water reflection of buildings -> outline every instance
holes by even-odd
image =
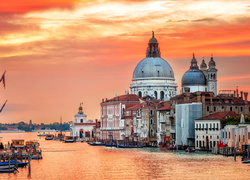
[[[191,60],[191,64],[189,70],[182,76],[181,94],[177,95],[176,90],[177,86],[174,77],[174,72],[170,65],[161,57],[160,50],[156,39],[153,34],[149,42],[147,51],[146,58],[139,62],[134,71],[133,76],[133,82],[130,86],[132,95],[126,92],[126,94],[109,99],[103,100],[101,104],[101,139],[106,140],[115,140],[134,141],[141,140],[152,146],[162,143],[164,136],[170,136],[170,143],[185,146],[194,146],[201,141],[201,145],[196,148],[205,146],[210,149],[217,146],[218,140],[210,136],[216,131],[212,128],[205,131],[200,131],[199,128],[195,128],[195,120],[208,116],[212,116],[220,112],[233,112],[246,116],[250,114],[250,103],[248,100],[248,93],[235,91],[220,91],[217,95],[217,71],[216,64],[212,56],[207,67],[204,58],[203,58],[200,68],[194,54]],[[249,143],[250,135],[249,129],[245,129],[244,143]],[[223,132],[220,128],[216,132],[216,134]],[[210,127],[209,122],[204,125]]]

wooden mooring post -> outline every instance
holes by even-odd
[[[28,159],[28,163],[29,175],[31,174],[31,162],[30,164],[31,158],[30,152],[29,150]]]

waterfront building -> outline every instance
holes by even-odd
[[[96,119],[95,121],[94,132],[94,140],[97,142],[99,142],[101,138],[101,131],[100,130],[101,126],[101,122]]]
[[[207,116],[214,113],[219,112],[232,111],[238,114],[242,114],[246,115],[250,114],[250,103],[247,99],[248,93],[241,92],[241,96],[237,95],[238,90],[236,90],[234,94],[226,94],[222,90],[222,94],[218,94],[215,98],[212,92],[196,92],[192,93],[186,92],[172,98],[171,99],[172,108],[175,109],[176,116],[176,142],[180,145],[190,145],[184,132],[190,133],[189,136],[193,141],[191,144],[194,144],[194,124],[194,120]],[[188,107],[194,106],[191,104],[196,104],[198,109],[193,111],[199,111],[198,114],[191,113],[192,117],[183,114],[187,113],[188,109],[185,109],[186,105]],[[243,93],[245,97],[243,100]],[[189,111],[192,111],[192,107]],[[181,121],[185,121],[184,123]]]
[[[212,148],[216,148],[219,143],[219,142],[221,139],[221,131],[223,131],[222,127],[221,120],[226,119],[232,117],[234,118],[240,115],[238,114],[233,111],[226,111],[224,112],[218,112],[195,120],[195,149],[204,150],[212,150]]]
[[[135,105],[140,103],[138,96],[134,94],[126,94],[124,95],[118,96],[111,99],[102,100],[101,104],[101,139],[104,140],[124,140],[125,138],[126,131],[124,130],[129,130],[129,128],[125,127],[125,110]],[[130,130],[131,128],[131,124],[127,124],[130,125]]]
[[[242,151],[242,145],[250,144],[250,124],[245,124],[244,117],[242,114],[241,118],[243,121],[241,119],[241,123],[237,125],[226,125],[221,131],[221,140],[223,143],[228,145],[228,147],[236,148],[237,150]]]
[[[199,91],[204,92],[206,91],[213,92],[214,97],[215,96],[217,95],[217,71],[215,62],[213,59],[213,57],[211,57],[211,59],[209,62],[209,67],[207,70],[207,66],[204,60],[204,58],[200,66],[201,70],[197,64],[197,61],[193,52],[193,57],[191,61],[191,65],[189,70],[183,75],[182,80],[182,88],[181,93],[188,92],[195,92]]]
[[[130,86],[131,94],[135,94],[141,97],[148,95],[160,100],[164,101],[168,100],[176,95],[177,95],[177,85],[174,78],[174,72],[168,62],[161,57],[160,49],[158,44],[159,44],[157,40],[154,35],[154,32],[152,32],[152,38],[150,39],[146,53],[146,58],[145,58],[139,62],[134,70],[133,75],[132,83]]]
[[[165,136],[168,136],[169,138],[170,144],[175,144],[175,131],[176,129],[175,124],[175,120],[173,108],[172,110],[171,107],[170,101],[165,101],[164,104],[164,106],[158,109],[157,110],[157,140],[158,144],[162,144]]]
[[[97,124],[92,121],[91,120],[87,121],[87,115],[83,113],[83,109],[80,103],[80,106],[78,110],[78,112],[75,116],[75,120],[74,122],[70,122],[70,135],[75,137],[76,140],[84,139],[85,140],[91,140],[89,139],[93,138],[93,132],[94,126]]]

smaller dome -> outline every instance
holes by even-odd
[[[211,60],[209,62],[209,68],[214,68],[216,65],[215,60],[214,62],[213,57],[211,57]]]
[[[182,80],[182,86],[190,86],[195,85],[193,86],[199,85],[206,86],[206,78],[204,74],[201,70],[197,69],[190,69],[183,75]]]
[[[201,70],[203,68],[207,68],[207,64],[205,62],[203,58],[201,65],[200,66]]]
[[[152,37],[149,42],[150,43],[158,43],[157,39],[153,37]]]
[[[158,45],[158,41],[157,40],[154,36],[154,31],[152,31],[152,37],[149,41],[149,43],[157,43]]]

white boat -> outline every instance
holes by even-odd
[[[244,160],[243,159],[243,163],[250,163],[250,159],[249,158]]]
[[[65,136],[65,140],[64,138],[65,143],[71,143],[75,142],[75,138],[72,136]]]
[[[0,166],[0,169],[9,169],[10,168],[11,169],[15,167],[15,165],[9,165],[11,166],[7,165],[3,165],[5,166]]]

